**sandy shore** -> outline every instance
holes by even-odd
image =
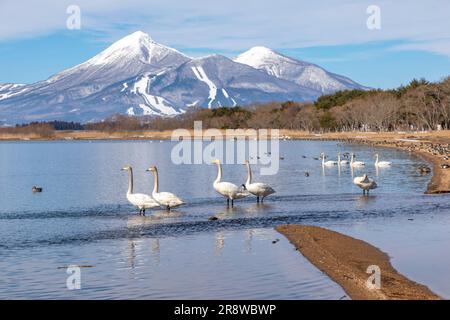
[[[291,130],[280,130],[280,136],[282,139],[305,140],[332,140],[363,144],[384,147],[392,147],[415,153],[422,157],[427,161],[433,164],[433,176],[427,188],[427,193],[433,194],[438,193],[446,193],[450,192],[450,169],[445,169],[440,166],[444,164],[450,164],[450,160],[445,160],[450,158],[450,131],[418,132],[389,132],[385,133],[375,132],[350,132],[336,133],[316,134],[308,132]],[[51,137],[42,137],[31,134],[24,136],[20,136],[8,134],[0,134],[0,141],[35,140],[167,140],[172,138],[172,130],[164,131],[115,132],[113,133],[94,131],[56,131]],[[238,138],[256,138],[242,130],[242,134],[237,134]],[[189,130],[189,135],[184,138],[193,138],[193,130]]]
[[[367,300],[403,299],[414,300],[433,300],[441,298],[432,292],[426,287],[408,279],[396,271],[390,263],[388,255],[377,248],[363,241],[320,227],[300,225],[284,225],[276,228],[276,230],[286,236],[293,245],[314,265],[342,287],[352,299]],[[367,287],[367,281],[371,274],[365,272],[370,265],[379,266],[381,273],[381,281],[379,289]]]

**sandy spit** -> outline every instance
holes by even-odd
[[[347,294],[353,299],[360,300],[437,300],[441,298],[432,292],[425,286],[410,280],[396,271],[389,262],[389,256],[377,248],[365,242],[334,231],[314,226],[298,225],[285,225],[276,227],[276,230],[286,236],[293,245],[314,265],[342,287]],[[367,281],[371,274],[366,272],[370,265],[376,265],[380,267],[381,275],[381,285],[379,289],[367,287]]]
[[[352,299],[361,300],[435,300],[442,299],[432,292],[425,286],[415,282],[398,273],[392,266],[388,255],[377,248],[363,241],[321,227],[301,225],[283,225],[275,228],[282,234],[314,265],[342,287]],[[380,289],[367,287],[367,281],[371,274],[366,272],[370,265],[379,266],[381,273]]]

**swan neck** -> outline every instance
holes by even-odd
[[[214,183],[219,183],[221,181],[222,175],[222,168],[220,163],[217,163],[218,172],[217,174],[216,181],[215,179]]]
[[[128,189],[127,193],[130,194],[134,193],[133,192],[133,173],[131,168],[128,173],[129,173],[129,180]]]
[[[252,172],[250,166],[250,164],[249,163],[245,164],[247,165],[247,170],[248,174],[246,184],[251,184],[252,178]]]
[[[152,194],[158,193],[159,187],[158,177],[158,173],[156,169],[154,172],[153,170],[154,178],[154,186]]]

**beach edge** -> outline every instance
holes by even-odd
[[[401,274],[391,265],[389,256],[384,252],[368,243],[334,231],[320,227],[294,224],[276,226],[275,230],[285,236],[308,261],[343,288],[350,298],[356,300],[441,300],[441,298],[424,285],[412,281]],[[369,288],[367,282],[372,273],[367,272],[370,266],[379,266],[381,280],[379,289]]]

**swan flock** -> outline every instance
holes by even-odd
[[[128,188],[126,194],[127,200],[134,206],[138,208],[140,215],[145,215],[146,210],[161,207],[166,208],[167,212],[186,203],[172,192],[159,192],[159,181],[158,170],[156,166],[152,166],[145,171],[153,173],[153,187],[151,195],[142,193],[134,193],[133,169],[129,164],[121,169],[128,172]],[[247,171],[247,180],[240,186],[230,182],[222,181],[222,166],[220,160],[215,159],[211,162],[217,166],[217,174],[216,178],[213,182],[213,189],[227,200],[227,206],[234,206],[234,201],[252,195],[256,197],[256,203],[263,203],[265,198],[277,192],[269,185],[261,182],[253,182],[253,176],[249,161],[244,161]],[[365,163],[361,161],[355,161],[355,155],[351,152],[349,161],[341,158],[340,151],[337,156],[337,161],[331,160],[325,161],[326,157],[323,151],[320,155],[321,162],[323,167],[344,166],[350,165],[353,168],[361,168],[365,167]],[[364,195],[377,187],[377,183],[365,174],[352,180],[354,184],[363,190]],[[379,155],[375,153],[375,167],[379,168],[386,167],[390,167],[392,163],[388,161],[379,161]],[[349,157],[348,153],[343,156]]]

